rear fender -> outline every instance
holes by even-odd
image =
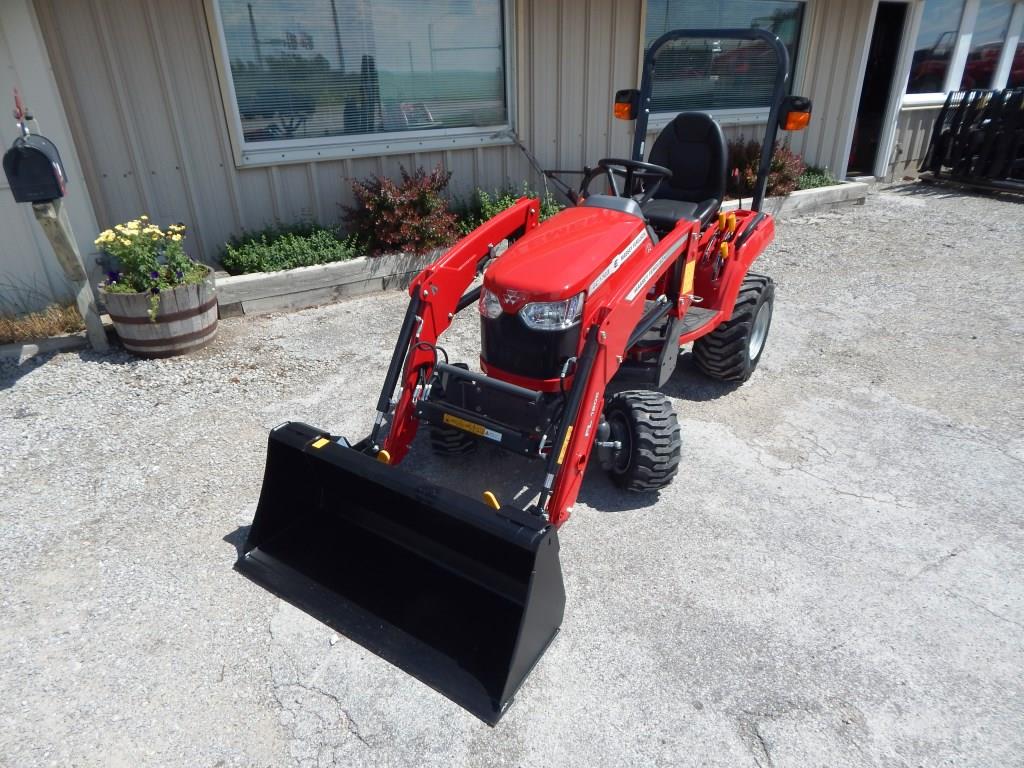
[[[717,281],[713,281],[713,266],[716,256],[713,252],[709,261],[698,268],[693,291],[704,299],[699,307],[718,311],[724,320],[731,316],[742,282],[752,264],[774,239],[775,225],[773,217],[766,214],[740,248],[735,245],[757,216],[757,211],[740,211],[736,213],[740,220],[735,234],[728,242],[730,254]],[[706,244],[715,249],[719,248],[721,243],[716,234],[715,240]],[[707,246],[702,243],[702,252]]]

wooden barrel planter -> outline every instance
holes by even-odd
[[[209,269],[207,276],[201,283],[179,286],[161,292],[159,308],[155,320],[151,320],[149,314],[149,293],[109,293],[100,289],[118,335],[125,349],[141,357],[156,358],[175,356],[196,350],[210,342],[216,335],[218,312],[213,273]]]

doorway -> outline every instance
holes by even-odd
[[[894,83],[909,4],[902,2],[879,2],[871,36],[860,100],[855,120],[847,173],[849,176],[875,175],[881,141],[894,88]]]

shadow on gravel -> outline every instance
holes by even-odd
[[[938,199],[953,199],[963,197],[972,197],[982,199],[992,199],[1019,204],[1024,204],[1024,195],[998,190],[990,190],[962,185],[955,181],[931,182],[914,181],[904,184],[888,187],[884,191],[888,193],[911,197]]]
[[[243,553],[245,544],[251,529],[251,525],[240,526],[239,528],[224,536],[222,540],[232,545],[236,550],[237,557],[241,557]]]
[[[53,353],[42,353],[34,356],[22,362],[12,359],[0,359],[0,391],[11,388],[23,377],[37,371],[59,353]]]
[[[725,382],[712,379],[701,372],[694,362],[692,352],[686,351],[681,353],[677,366],[672,376],[661,390],[667,397],[682,399],[694,402],[705,402],[715,400],[733,392],[743,383],[739,382]]]

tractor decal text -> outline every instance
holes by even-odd
[[[635,299],[663,265],[685,245],[689,238],[685,237],[680,241],[666,251],[651,267],[629,292],[626,297],[627,301],[631,302]]]
[[[646,240],[648,236],[646,231],[642,231],[622,252],[615,256],[611,262],[598,276],[590,285],[587,292],[588,296],[592,295],[611,275],[615,273]]]
[[[601,396],[601,392],[596,392],[593,400],[588,418],[588,423],[584,435],[585,438],[589,438],[590,436],[598,406]]]

